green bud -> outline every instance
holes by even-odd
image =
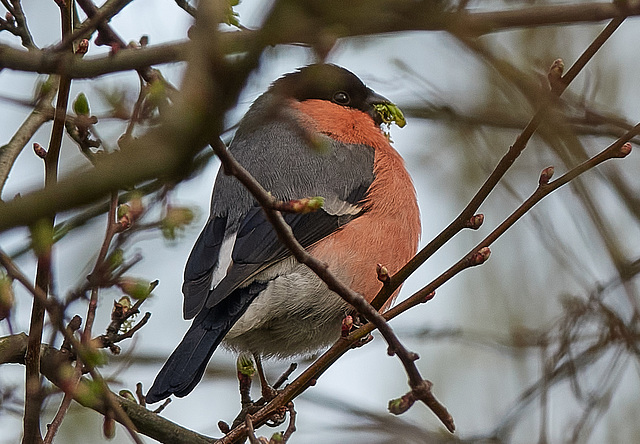
[[[239,14],[233,10],[233,7],[238,5],[240,2],[240,0],[228,0],[228,5],[225,14],[224,21],[226,24],[238,27],[240,26],[239,18]]]
[[[106,260],[107,265],[108,263],[109,270],[113,271],[119,267],[124,263],[124,251],[119,248],[115,248],[111,253]]]
[[[54,86],[53,76],[49,76],[44,80],[39,80],[36,86],[35,96],[35,100],[38,101],[52,90]]]
[[[283,433],[281,432],[275,432],[271,437],[269,442],[270,444],[272,443],[274,444],[283,443],[284,441]]]
[[[90,109],[88,100],[85,94],[80,92],[73,103],[73,109],[76,115],[81,116],[90,116]]]
[[[405,412],[415,403],[415,399],[410,392],[400,398],[390,400],[388,404],[388,408],[389,412],[395,415],[399,415]]]
[[[309,198],[308,203],[307,201],[306,207],[309,212],[313,212],[318,210],[322,208],[324,205],[325,200],[324,197],[320,196],[314,196],[316,197]]]
[[[49,220],[45,219],[40,219],[35,224],[30,227],[31,237],[31,246],[37,256],[41,256],[49,253],[54,240],[54,230]]]
[[[130,209],[129,205],[125,204],[122,204],[117,207],[117,219],[119,219],[123,217],[128,215],[130,211]]]
[[[240,354],[237,359],[237,365],[236,363],[238,373],[250,377],[254,375],[256,371],[253,361],[249,355],[244,354]]]
[[[132,307],[131,299],[127,296],[122,296],[116,303],[121,306],[127,311]]]
[[[99,382],[92,380],[87,380],[87,381],[78,385],[76,391],[75,395],[78,400],[81,404],[88,405],[98,405],[103,398],[103,392],[101,384]]]
[[[149,105],[153,108],[160,106],[166,99],[166,89],[165,85],[162,81],[158,80],[153,80],[148,86],[146,99]]]
[[[118,394],[122,397],[130,401],[138,403],[135,397],[131,391],[123,389],[124,390],[120,390]]]
[[[0,320],[7,318],[10,314],[15,302],[12,284],[12,280],[5,273],[0,273]]]
[[[149,297],[151,293],[157,284],[157,280],[151,283],[146,280],[138,278],[127,277],[123,277],[118,281],[117,285],[124,293],[128,295],[132,298],[137,300],[141,299],[145,299]]]
[[[177,233],[177,231],[182,230],[188,225],[192,223],[195,217],[195,212],[191,209],[187,207],[168,207],[167,212],[160,225],[161,230],[164,237],[169,240],[175,240]]]
[[[108,362],[108,358],[106,353],[99,349],[91,348],[84,354],[83,359],[86,364],[95,367],[100,367],[106,365]]]

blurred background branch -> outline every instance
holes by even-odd
[[[108,1],[93,12],[79,12],[82,25],[68,40],[61,40],[55,2],[38,10],[16,0],[1,1],[8,13],[0,22],[0,80],[6,144],[0,148],[0,172],[4,204],[0,204],[1,245],[30,276],[34,275],[33,241],[23,227],[42,217],[61,212],[52,240],[59,243],[53,262],[55,294],[66,296],[67,319],[87,306],[87,277],[100,247],[109,195],[118,190],[120,204],[143,201],[144,215],[115,239],[110,255],[122,249],[125,260],[111,277],[125,271],[163,281],[147,304],[155,315],[101,372],[111,371],[110,383],[130,387],[139,379],[147,385],[182,328],[174,322],[180,305],[180,272],[197,229],[190,229],[181,203],[198,201],[204,215],[217,164],[205,146],[212,137],[229,130],[251,101],[278,75],[318,59],[345,65],[401,106],[409,118],[408,128],[392,135],[416,182],[424,221],[424,245],[463,209],[547,96],[547,67],[560,56],[570,65],[604,26],[599,22],[629,17],[553,107],[521,155],[480,208],[489,227],[498,226],[536,185],[537,172],[553,164],[559,176],[589,158],[633,127],[639,117],[636,48],[638,1],[601,3],[434,1],[276,1],[271,9],[253,1],[216,3],[225,19],[204,18],[190,32],[192,8],[185,2]],[[414,408],[400,419],[384,413],[385,403],[406,385],[394,364],[387,365],[381,340],[345,356],[296,402],[298,430],[290,442],[453,442],[637,442],[640,438],[638,389],[640,213],[637,153],[621,162],[611,162],[578,179],[534,209],[492,247],[492,260],[444,285],[432,301],[392,322],[402,341],[420,353],[419,371],[436,384],[438,394],[457,420],[457,437],[444,436],[430,417]],[[43,191],[42,160],[23,147],[48,139],[56,86],[33,95],[37,72],[72,77],[71,99],[85,92],[92,106],[89,123],[70,109],[61,154],[61,184]],[[211,436],[219,434],[214,425],[219,418],[235,416],[235,369],[221,355],[211,363],[208,381],[186,401],[172,402],[163,414]],[[486,226],[477,232],[464,231],[406,281],[404,295],[415,293],[486,236]],[[0,429],[12,431],[23,414],[23,370],[4,365],[0,385]],[[90,425],[59,428],[60,441],[96,441],[100,422],[107,436],[110,416],[90,416],[70,404],[73,423]],[[15,305],[5,304],[11,282],[0,275],[0,312],[18,332],[26,330],[31,297],[15,287]],[[109,325],[112,304],[123,292],[101,287],[95,329]],[[60,51],[77,47],[77,37],[93,38],[87,57]],[[48,324],[44,329],[54,347],[60,335]],[[45,384],[47,399],[58,400],[59,391]],[[49,403],[44,403],[43,421],[53,417]],[[0,440],[16,442],[19,432]],[[211,393],[225,402],[211,404]],[[163,64],[161,74],[149,67]],[[177,93],[170,84],[182,84]]]

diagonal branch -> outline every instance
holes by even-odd
[[[108,0],[98,9],[94,8],[90,10],[94,13],[91,15],[85,10],[89,18],[78,27],[74,32],[67,36],[58,44],[50,49],[55,52],[67,50],[72,48],[74,42],[80,39],[89,37],[96,29],[100,29],[100,32],[106,32],[106,24],[125,7],[134,0]],[[91,8],[83,0],[76,2],[84,8]],[[124,45],[124,42],[119,42]]]
[[[409,378],[409,384],[412,389],[425,391],[424,380],[415,364],[418,356],[405,348],[381,314],[368,303],[366,299],[339,280],[329,269],[327,264],[319,260],[306,251],[294,236],[291,228],[286,222],[280,212],[274,209],[277,203],[274,197],[258,183],[256,179],[241,165],[234,158],[222,141],[218,139],[217,143],[211,144],[222,163],[225,173],[234,176],[246,187],[261,206],[277,234],[279,239],[291,252],[297,261],[309,267],[327,286],[331,290],[340,296],[366,318],[379,330],[389,346],[388,353],[391,355],[396,354],[402,363]],[[423,393],[423,397],[429,396],[432,401],[431,405],[427,404],[442,421],[450,432],[454,431],[453,419],[446,409],[430,394],[430,384],[427,393]]]
[[[14,134],[8,143],[0,147],[0,193],[4,186],[15,161],[26,145],[40,127],[53,118],[51,113],[52,107],[51,102],[56,95],[58,87],[56,82],[51,82],[49,90],[41,97],[37,105]]]
[[[546,182],[551,176],[549,168],[542,171],[541,184],[531,196],[524,202],[497,228],[460,260],[430,283],[404,301],[389,310],[382,315],[386,320],[390,320],[419,304],[428,301],[436,290],[455,276],[466,269],[477,264],[478,254],[485,250],[528,212],[532,207],[549,194],[568,183],[580,175],[594,168],[609,159],[624,157],[630,153],[631,147],[627,142],[640,133],[640,123],[621,138],[595,156],[572,169],[559,178],[552,182]],[[341,338],[328,350],[324,353],[270,402],[259,411],[252,416],[255,423],[260,423],[268,419],[279,406],[285,405],[307,389],[313,381],[320,377],[325,371],[357,342],[377,327],[370,322],[345,337]],[[231,444],[244,435],[247,430],[241,425],[218,441],[218,444]]]
[[[523,130],[478,191],[467,205],[455,219],[439,234],[431,241],[409,262],[390,279],[387,285],[383,286],[372,302],[373,307],[381,308],[393,292],[414,272],[447,242],[466,227],[470,219],[486,199],[523,151],[544,118],[555,97],[559,97],[588,62],[622,23],[625,18],[616,18],[610,22],[588,47],[562,78],[553,84],[551,92]]]

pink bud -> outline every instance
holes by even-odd
[[[471,266],[480,265],[484,263],[489,257],[491,252],[489,248],[490,247],[483,247],[475,253],[471,255],[469,259],[470,263]]]
[[[37,156],[43,159],[46,159],[47,154],[47,150],[37,143],[34,143],[33,146],[34,151]]]
[[[434,291],[433,291],[427,295],[421,302],[421,303],[425,303],[431,300],[435,297],[436,292]]]
[[[349,315],[348,315],[342,320],[341,333],[342,337],[348,336],[348,335],[353,327],[354,322],[353,321],[353,317]]]
[[[549,181],[553,176],[554,172],[554,168],[553,166],[549,166],[541,171],[539,178],[539,184],[541,185],[545,185],[549,183]]]
[[[482,225],[484,221],[484,215],[482,214],[476,214],[467,220],[465,224],[465,228],[469,228],[475,230],[479,229]]]
[[[115,423],[114,419],[107,416],[105,416],[103,424],[103,433],[105,438],[110,440],[114,438],[115,436]]]
[[[381,264],[377,264],[376,267],[377,279],[383,283],[388,283],[390,280],[390,276],[389,272],[387,268]]]
[[[632,147],[631,143],[627,142],[622,145],[622,146],[618,147],[616,151],[615,150],[612,157],[623,158],[627,156],[631,153],[632,149]]]
[[[89,40],[87,39],[82,39],[78,44],[78,46],[75,52],[75,53],[79,55],[83,55],[87,53],[88,52],[89,44]]]
[[[555,60],[549,70],[547,77],[550,85],[552,89],[553,89],[559,86],[561,81],[564,70],[564,64],[563,60],[559,58]]]

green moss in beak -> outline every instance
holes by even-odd
[[[389,123],[395,122],[397,126],[401,128],[406,125],[406,121],[402,112],[395,104],[389,103],[382,103],[378,104],[373,105],[375,109],[380,116],[384,123],[391,124]]]

